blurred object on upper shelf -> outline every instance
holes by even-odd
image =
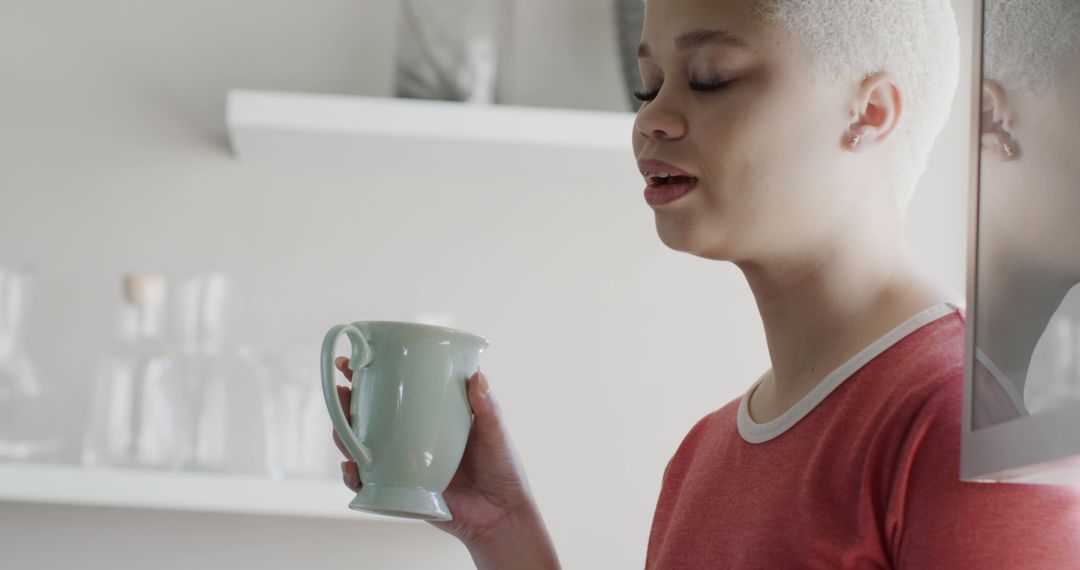
[[[255,365],[263,393],[266,472],[274,479],[297,478],[333,479],[339,475],[338,466],[340,458],[331,438],[332,429],[327,415],[321,387],[318,381],[320,372],[317,358],[320,348],[319,344],[296,344],[282,347],[246,347],[243,351],[244,356]]]
[[[399,97],[442,100],[486,104],[496,103],[496,84],[499,52],[509,44],[504,39],[506,16],[510,8],[510,0],[398,0],[397,43],[395,63],[395,95]]]
[[[25,295],[32,275],[31,271],[0,267],[0,458],[31,461],[55,461],[62,452],[63,441],[60,429],[60,419],[55,413],[56,387],[45,384],[22,345],[19,330],[26,300]]]
[[[261,397],[253,368],[226,339],[229,280],[224,274],[212,273],[168,278],[162,275],[130,275],[123,279],[124,298],[118,313],[119,331],[112,351],[99,362],[91,414],[84,437],[83,462],[92,465],[134,466],[205,471],[258,471],[255,467],[242,468],[236,456],[243,456],[243,445],[262,448],[262,441],[244,441],[243,425],[236,420],[258,410]]]
[[[626,87],[626,93],[631,109],[635,111],[639,109],[642,102],[633,96],[634,91],[643,91],[644,88],[638,64],[637,49],[640,43],[643,29],[645,5],[643,0],[615,0],[614,5],[619,54],[623,77]]]

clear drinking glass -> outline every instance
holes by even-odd
[[[228,372],[229,356],[224,339],[226,304],[229,283],[225,275],[214,273],[176,279],[173,305],[175,320],[175,342],[178,370],[184,390],[186,416],[184,423],[190,428],[183,444],[183,464],[186,469],[220,471],[225,469],[231,416],[229,408]]]
[[[317,345],[298,344],[274,349],[263,347],[246,349],[246,355],[256,366],[257,374],[263,386],[264,420],[266,471],[272,478],[331,478],[335,476],[338,462],[335,458],[338,453],[329,435],[332,429],[328,420],[321,388],[314,380],[320,373],[315,357],[321,348]]]
[[[30,275],[28,271],[0,267],[0,458],[8,459],[41,461],[55,459],[62,449],[62,435],[57,431],[51,395],[22,344],[19,332]]]

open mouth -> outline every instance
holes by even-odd
[[[690,193],[697,186],[697,178],[690,176],[670,176],[663,180],[652,181],[651,176],[649,184],[646,188],[644,194],[646,202],[653,206],[661,206],[676,201]]]
[[[648,179],[650,186],[657,186],[657,187],[688,184],[696,180],[696,178],[689,176],[660,174],[662,175],[650,176]]]

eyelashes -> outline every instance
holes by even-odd
[[[643,102],[650,101],[655,98],[658,92],[656,91],[646,92],[634,90],[632,94],[639,101]]]
[[[693,91],[702,92],[712,92],[721,90],[727,87],[733,81],[729,80],[719,80],[707,82],[690,82],[690,87]],[[633,96],[640,101],[644,102],[653,100],[658,94],[659,88],[655,90],[649,91],[643,91],[633,90]]]

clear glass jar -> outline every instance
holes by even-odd
[[[49,387],[42,380],[37,368],[31,360],[22,343],[20,329],[31,273],[27,270],[17,270],[0,267],[0,458],[30,461],[48,461],[57,459],[62,450],[63,439],[50,402],[55,401]]]
[[[190,428],[187,424],[186,393],[166,337],[166,279],[160,275],[134,275],[125,277],[123,283],[124,297],[118,311],[119,332],[112,350],[99,361],[88,425],[84,433],[83,462],[92,465],[114,465],[174,469],[180,467],[185,457],[185,446]]]

